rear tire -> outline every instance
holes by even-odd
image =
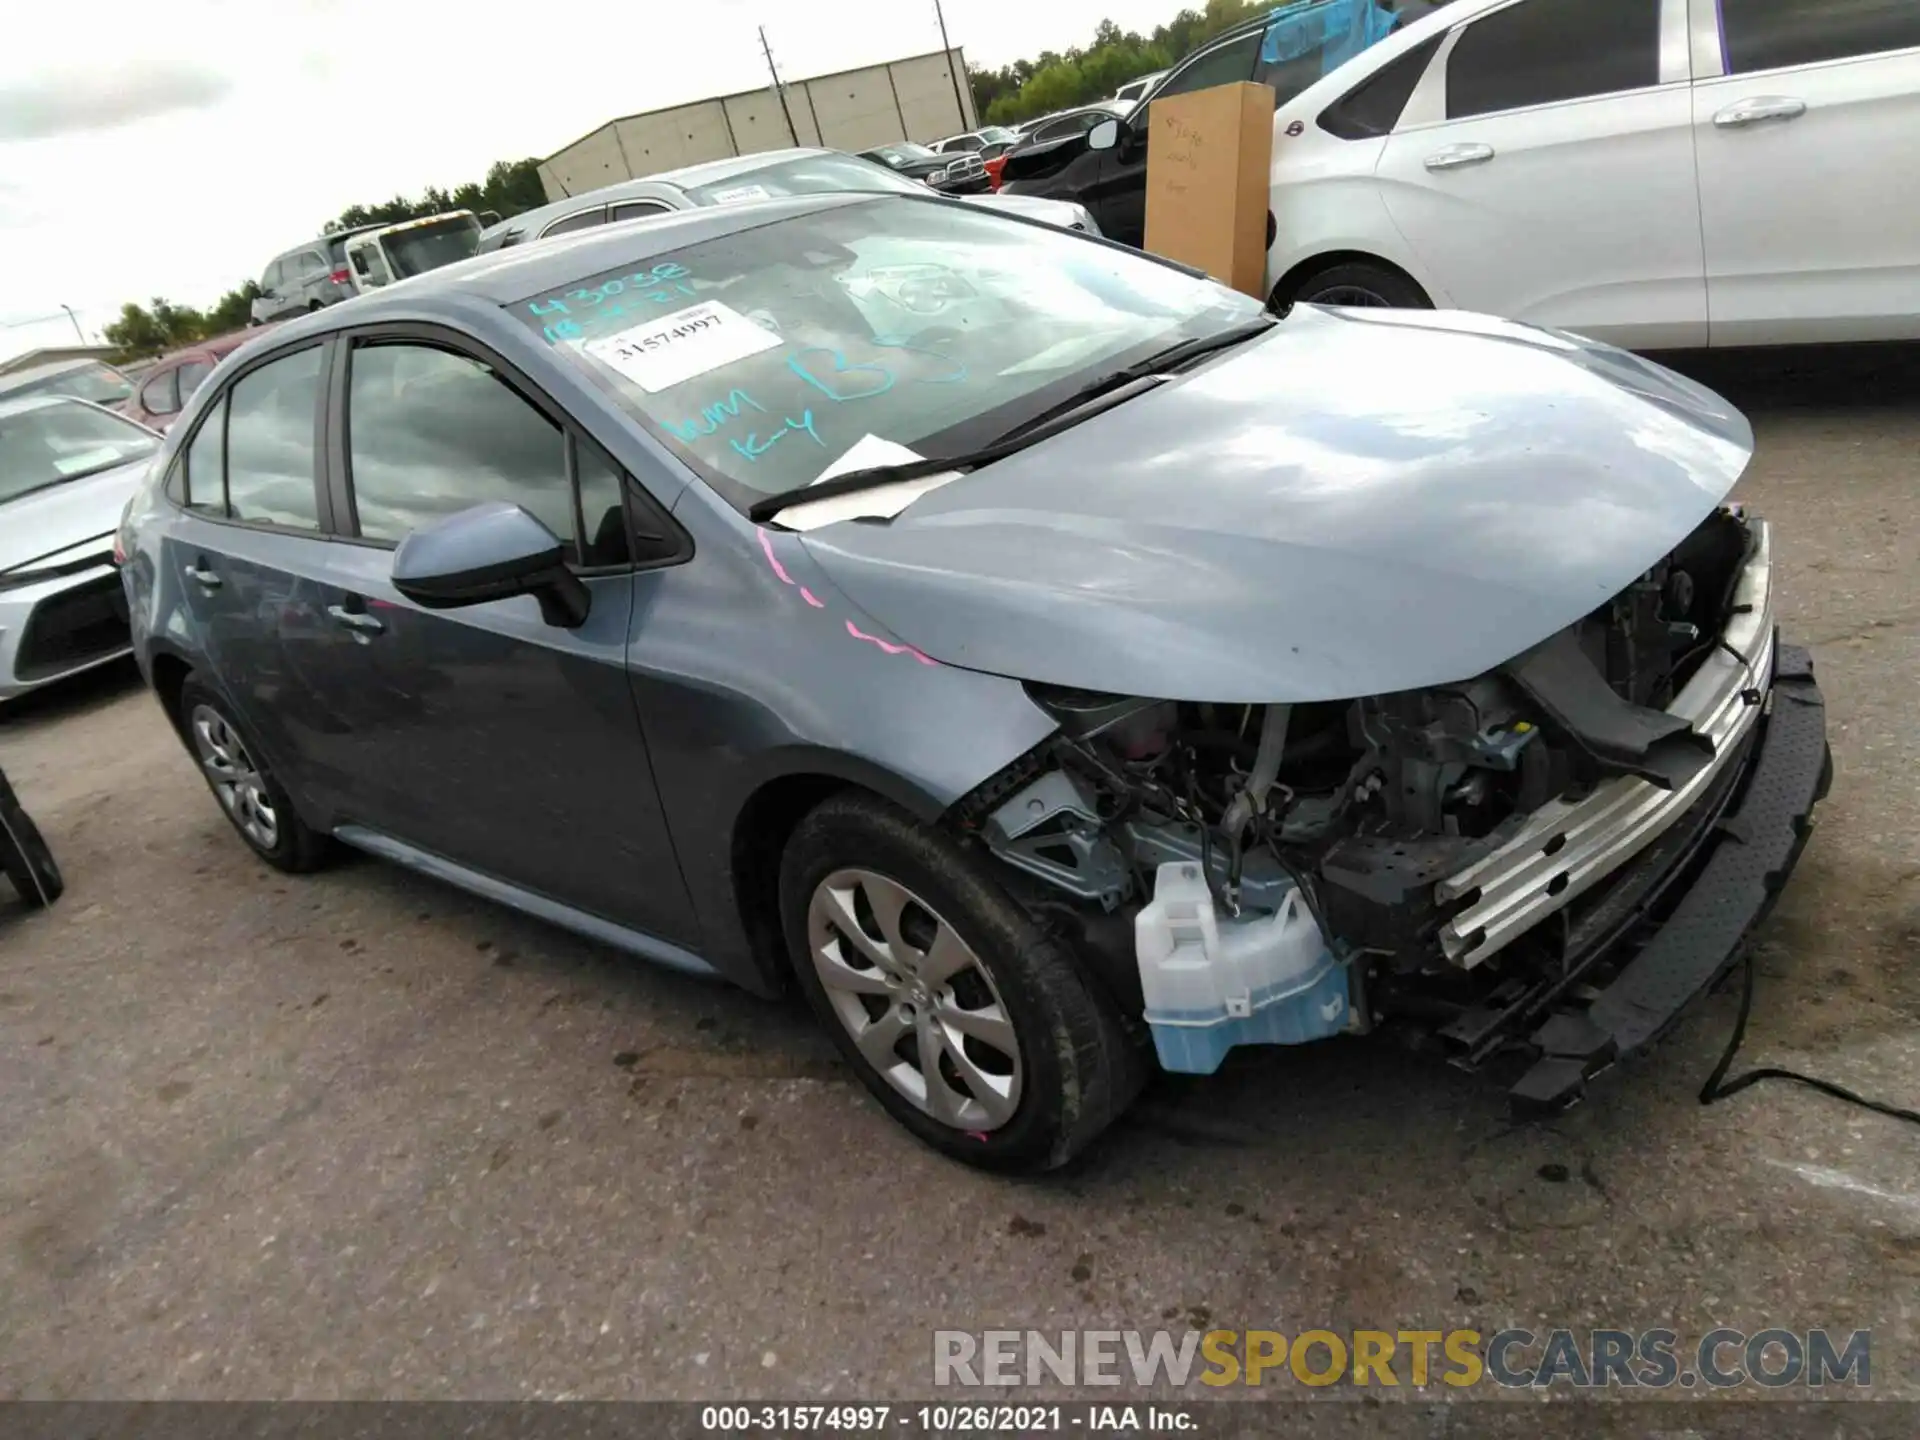
[[[1334,265],[1308,276],[1295,289],[1290,302],[1373,308],[1431,309],[1432,302],[1422,289],[1405,275],[1384,266],[1365,262],[1349,262]]]
[[[303,873],[319,868],[331,857],[332,839],[308,827],[299,817],[286,790],[261,757],[264,752],[233,716],[227,702],[192,674],[181,685],[177,709],[189,749],[217,802],[238,834],[254,853],[273,867],[289,873]]]
[[[875,797],[849,794],[831,797],[799,823],[785,850],[779,883],[783,926],[799,987],[864,1085],[894,1118],[928,1144],[971,1165],[998,1172],[1057,1168],[1081,1151],[1127,1107],[1146,1080],[1146,1062],[1113,1009],[1062,942],[1044,933],[1000,887],[986,867],[952,840]]]
[[[24,903],[31,909],[47,908],[64,894],[64,879],[50,850],[34,823],[20,805],[4,774],[0,772],[0,872],[5,874]]]

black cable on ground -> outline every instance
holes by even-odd
[[[1867,1098],[1834,1083],[1776,1067],[1761,1067],[1746,1072],[1729,1081],[1725,1079],[1744,1039],[1753,1000],[1756,963],[1754,952],[1750,949],[1744,961],[1743,990],[1736,1022],[1725,1051],[1699,1093],[1699,1103],[1705,1106],[1727,1098],[1761,1081],[1773,1079],[1791,1081],[1832,1097],[1894,1119],[1920,1125],[1920,1113]]]

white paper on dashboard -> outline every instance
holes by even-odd
[[[769,190],[758,184],[745,184],[708,192],[710,200],[716,204],[721,204],[766,199],[771,198]]]
[[[718,300],[709,300],[584,343],[585,352],[613,368],[648,393],[655,393],[782,344],[781,338]]]
[[[817,501],[798,501],[778,513],[776,521],[790,530],[805,531],[850,518],[893,518],[921,496],[959,477],[958,471],[881,485],[871,489]],[[812,483],[816,484],[854,471],[882,465],[910,463],[925,458],[908,447],[869,433],[826,467]]]

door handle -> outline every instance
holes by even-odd
[[[1495,158],[1496,152],[1490,145],[1475,143],[1462,143],[1449,146],[1427,157],[1424,163],[1426,168],[1431,171],[1447,170],[1485,163]]]
[[[335,604],[327,607],[327,613],[339,624],[361,636],[383,633],[386,627],[382,621],[364,611],[350,609],[343,605]]]
[[[1718,112],[1714,117],[1714,124],[1721,129],[1734,129],[1771,121],[1788,121],[1802,116],[1808,108],[1803,100],[1791,97],[1755,97],[1741,101]]]
[[[206,568],[204,560],[197,564],[187,566],[184,573],[190,579],[205,589],[212,590],[220,588],[223,583],[222,577],[210,569]]]

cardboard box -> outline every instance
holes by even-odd
[[[1246,294],[1264,299],[1274,102],[1271,88],[1244,82],[1158,99],[1149,109],[1145,249],[1192,266]]]

